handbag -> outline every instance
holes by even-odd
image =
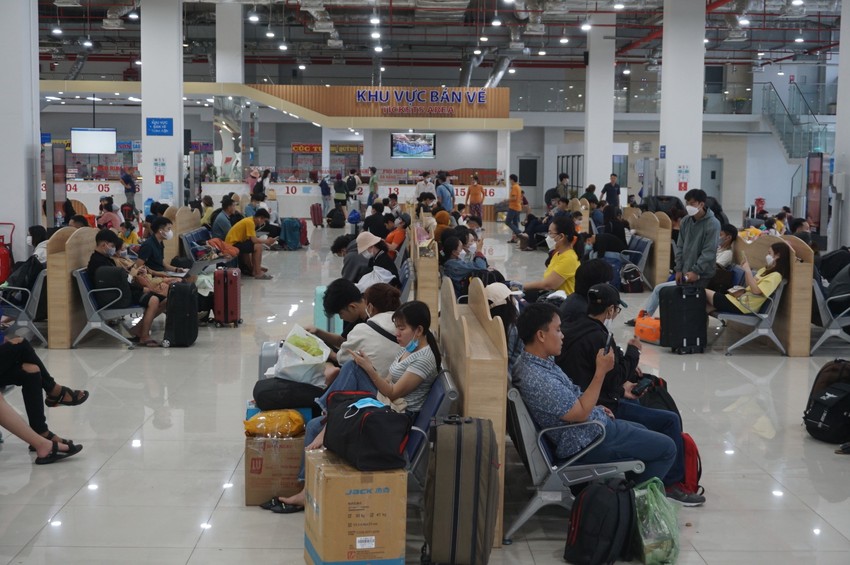
[[[324,442],[325,447],[344,459],[359,471],[378,471],[404,468],[406,464],[404,453],[411,424],[410,420],[406,414],[396,412],[376,399],[372,393],[361,391],[334,391],[327,398],[327,421]]]

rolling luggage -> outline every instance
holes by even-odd
[[[161,347],[188,347],[194,344],[198,336],[198,296],[196,287],[194,283],[177,282],[169,286],[164,336]]]
[[[498,450],[491,420],[451,416],[435,423],[430,429],[432,449],[430,453],[425,494],[425,503],[423,563],[458,564],[476,565],[488,562],[494,538],[498,497]]]
[[[239,269],[233,268],[216,268],[214,275],[214,294],[213,315],[216,327],[229,324],[236,328],[241,322],[241,273]]]
[[[670,347],[674,353],[686,354],[693,353],[702,353],[706,347],[707,335],[707,321],[705,289],[694,285],[678,285],[661,288],[660,293],[661,347]]]
[[[341,319],[337,314],[329,318],[325,313],[323,305],[323,300],[327,286],[317,286],[315,290],[315,294],[313,306],[314,310],[314,319],[313,324],[318,328],[325,331],[336,334],[342,334],[343,325]]]
[[[312,222],[315,227],[322,227],[323,223],[322,204],[317,203],[310,206],[310,213]]]
[[[297,250],[301,248],[302,227],[301,223],[302,222],[295,218],[284,218],[281,222],[281,228],[280,245],[287,250]]]
[[[305,247],[309,245],[307,226],[307,222],[306,219],[300,219],[300,246]]]
[[[264,342],[261,346],[258,363],[258,380],[262,380],[268,378],[266,374],[266,370],[272,367],[276,364],[278,358],[280,347],[281,349],[283,341],[271,341],[269,342]]]

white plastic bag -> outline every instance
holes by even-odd
[[[395,276],[388,270],[378,266],[374,266],[372,271],[362,276],[360,280],[356,284],[357,288],[362,292],[364,292],[371,286],[380,283],[390,283]]]
[[[325,387],[324,365],[330,353],[330,348],[318,338],[307,332],[299,325],[295,325],[279,350],[277,363],[274,368],[276,377],[292,381],[310,384],[321,387]],[[312,355],[291,342],[294,337],[307,339],[322,351],[319,355]]]

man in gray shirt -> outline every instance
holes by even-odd
[[[235,203],[230,197],[226,196],[222,198],[221,205],[221,211],[218,215],[213,223],[211,233],[212,237],[225,240],[227,234],[232,226],[230,221],[230,217],[233,213],[235,208]]]

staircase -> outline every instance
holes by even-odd
[[[831,153],[834,146],[834,130],[830,130],[828,125],[819,122],[799,88],[797,84],[792,82],[789,86],[788,106],[782,99],[772,83],[767,83],[763,86],[762,107],[762,112],[781,142],[789,159],[795,159],[804,158],[811,152]]]

